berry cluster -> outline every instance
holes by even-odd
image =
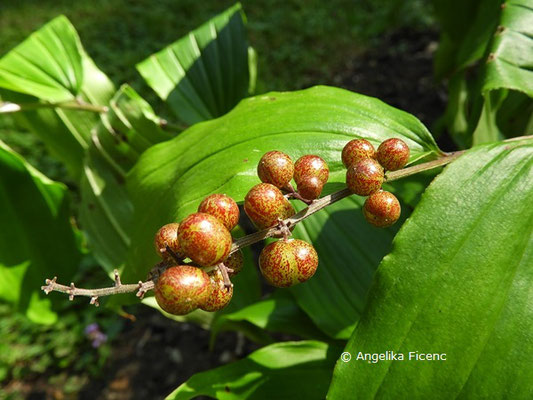
[[[260,229],[269,228],[294,215],[295,211],[288,198],[292,197],[302,200],[308,204],[319,197],[329,177],[329,169],[327,163],[317,155],[305,155],[301,157],[293,164],[292,159],[285,153],[278,151],[270,151],[263,155],[257,167],[258,176],[263,183],[254,186],[245,197],[244,210],[254,225]],[[289,239],[291,227],[286,227],[283,238],[266,246],[260,254],[259,263],[261,272],[266,281],[275,287],[288,287],[305,281],[312,277],[316,271],[318,264],[318,256],[312,245],[301,240]],[[293,177],[296,184],[297,190],[290,184]]]
[[[391,193],[381,189],[385,175],[385,171],[393,171],[403,168],[409,159],[410,152],[406,143],[400,139],[390,138],[381,143],[376,152],[372,144],[364,139],[356,139],[347,143],[342,152],[342,160],[347,169],[346,178],[347,187],[352,193],[362,196],[368,196],[363,207],[363,215],[368,222],[377,227],[387,227],[393,225],[398,219],[401,213],[401,208],[398,199]]]
[[[155,236],[154,242],[156,251],[172,267],[165,269],[158,277],[154,288],[156,301],[163,310],[176,315],[184,315],[198,308],[208,311],[216,311],[225,307],[232,298],[233,290],[229,277],[236,275],[243,268],[243,256],[240,250],[231,254],[232,238],[230,231],[238,224],[240,213],[236,202],[228,196],[220,194],[214,194],[205,198],[198,207],[198,212],[188,216],[179,223],[172,223],[162,226]],[[184,262],[188,258],[190,263]]]
[[[216,311],[225,307],[233,296],[233,286],[229,278],[240,272],[243,266],[243,255],[240,249],[231,253],[233,240],[230,231],[237,225],[240,215],[238,206],[232,198],[222,194],[214,194],[205,198],[199,206],[197,212],[188,216],[179,223],[170,223],[161,227],[155,236],[155,248],[166,267],[155,279],[155,297],[160,307],[167,312],[178,315],[186,314],[198,308],[207,311]],[[266,246],[262,251],[259,258],[260,271],[267,282],[275,287],[289,287],[310,279],[316,271],[318,264],[318,255],[312,245],[301,240],[290,238],[292,226],[283,222],[296,213],[289,199],[294,198],[309,204],[319,197],[329,177],[329,169],[327,163],[317,155],[304,155],[294,163],[288,155],[279,151],[270,151],[263,155],[257,167],[258,176],[262,182],[252,187],[244,198],[244,210],[257,229],[276,228],[278,240]],[[376,152],[371,143],[363,139],[351,140],[342,150],[342,160],[347,169],[346,180],[349,190],[353,193],[368,197],[363,208],[364,217],[375,226],[391,226],[400,216],[400,204],[394,195],[381,189],[385,170],[398,170],[408,162],[409,148],[401,139],[388,139],[381,144]],[[290,182],[294,179],[296,191]]]
[[[205,198],[199,206],[197,212],[188,216],[179,223],[169,223],[160,228],[154,239],[156,252],[161,256],[167,267],[157,276],[154,288],[156,301],[163,310],[176,315],[184,315],[198,308],[207,311],[216,311],[225,307],[232,299],[233,289],[230,279],[243,269],[243,256],[240,250],[230,254],[233,240],[230,231],[237,225],[240,215],[239,209],[234,199],[222,194],[214,194]],[[258,173],[261,183],[253,187],[246,196],[244,206],[246,213],[258,229],[272,228],[296,213],[288,198],[293,197],[309,202],[318,197],[329,176],[328,166],[320,157],[312,155],[303,156],[294,164],[289,156],[279,151],[265,153],[258,166]],[[300,240],[289,239],[291,227],[283,226],[280,235],[284,238],[264,248],[260,258],[260,269],[267,281],[274,286],[287,287],[307,280],[315,273],[318,263],[317,253],[311,245]],[[297,192],[290,183],[294,176],[297,187]]]

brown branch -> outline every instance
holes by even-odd
[[[253,233],[238,239],[232,245],[231,254],[242,248],[271,237],[280,235],[280,226],[283,222],[289,228],[293,226],[324,208],[352,194],[349,190],[346,188],[313,201],[310,205],[293,216],[283,221],[277,226]],[[396,171],[392,171],[386,174],[386,182],[397,180],[420,172],[448,164],[464,153],[463,151],[458,151],[428,162],[416,165]]]
[[[288,219],[283,220],[273,227],[247,235],[234,241],[230,254],[235,252],[242,248],[261,241],[267,238],[284,236],[289,229],[298,223],[324,208],[353,194],[346,188],[315,200],[307,207]],[[47,294],[54,291],[68,294],[71,301],[76,296],[84,296],[91,297],[90,303],[98,305],[98,297],[119,294],[137,292],[136,296],[142,298],[146,292],[154,288],[155,282],[153,277],[144,282],[140,281],[136,284],[122,284],[117,270],[114,271],[115,286],[97,289],[88,289],[76,288],[72,282],[70,286],[58,284],[55,276],[52,280],[46,279],[46,285],[40,288]],[[434,160],[397,171],[393,171],[386,174],[386,182],[399,179],[427,170],[446,165],[454,160],[465,152],[460,151],[451,153]],[[166,262],[160,262],[153,268],[163,272],[170,264]],[[227,271],[224,265],[220,269],[225,279],[225,285],[230,284],[229,276],[226,280]],[[167,246],[167,250],[177,261],[181,259]],[[203,269],[207,271],[218,267],[217,266]]]
[[[122,284],[117,270],[114,271],[115,281],[114,286],[110,287],[94,289],[88,289],[78,288],[72,283],[68,286],[57,283],[57,277],[45,280],[46,285],[40,288],[48,295],[51,291],[56,291],[61,293],[65,293],[69,295],[69,300],[72,301],[75,296],[91,297],[90,304],[99,305],[98,300],[99,297],[136,292],[137,292],[136,296],[142,298],[146,292],[154,288],[154,280],[149,280],[145,282],[140,281],[136,284]]]

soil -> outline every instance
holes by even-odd
[[[239,334],[232,332],[221,333],[212,352],[208,348],[209,332],[195,325],[184,323],[178,324],[145,307],[139,307],[136,322],[127,322],[125,328],[113,345],[113,353],[99,379],[90,380],[78,395],[78,399],[97,400],[121,400],[162,399],[194,373],[204,371],[244,357],[258,347]],[[337,74],[328,78],[331,84],[361,93],[377,97],[390,104],[413,114],[430,127],[444,111],[446,99],[444,89],[433,82],[432,60],[438,37],[437,33],[401,30],[379,40],[380,44],[362,55],[348,61]],[[34,381],[33,389],[27,392],[30,399],[58,399],[71,398],[41,382],[36,385]],[[441,137],[438,144],[445,150],[455,150],[449,138]]]

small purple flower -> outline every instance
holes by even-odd
[[[85,335],[89,336],[90,335],[95,332],[98,332],[99,330],[99,326],[97,323],[93,323],[88,325],[87,325],[85,329]]]
[[[100,331],[99,325],[96,323],[92,323],[85,328],[85,335],[93,342],[91,343],[93,348],[97,348],[107,341],[107,335],[106,335]]]

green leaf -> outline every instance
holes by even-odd
[[[196,209],[203,197],[215,192],[226,193],[240,203],[251,187],[259,182],[256,172],[257,163],[265,152],[275,149],[286,152],[294,159],[309,153],[318,154],[328,162],[330,169],[330,182],[326,187],[327,192],[344,185],[345,171],[341,161],[341,149],[352,138],[365,137],[377,146],[385,138],[402,137],[411,149],[411,162],[421,158],[435,156],[439,151],[433,139],[425,127],[413,116],[389,106],[379,100],[340,89],[325,87],[315,87],[303,91],[279,93],[275,92],[243,100],[237,107],[223,117],[193,126],[172,140],[152,147],[143,154],[128,177],[128,189],[132,195],[135,212],[130,259],[125,272],[131,274],[131,279],[137,279],[146,274],[147,266],[153,264],[156,259],[152,247],[152,235],[160,226],[169,221],[178,221]]]
[[[490,48],[490,53],[487,59],[483,82],[482,92],[503,88],[524,92],[530,97],[533,97],[533,54],[531,50],[533,46],[533,0],[508,0],[504,4],[500,19],[500,25],[494,35]]]
[[[479,144],[493,141],[504,138],[504,134],[499,131],[497,124],[497,115],[508,93],[505,89],[509,89],[525,93],[531,98],[533,94],[533,56],[531,50],[533,46],[533,0],[509,0],[503,4],[500,19],[500,24],[496,30],[489,46],[489,52],[481,74],[483,105],[476,128],[473,133],[473,144]],[[533,104],[533,100],[528,103]]]
[[[76,31],[65,16],[59,16],[31,35],[23,42],[0,60],[0,87],[10,90],[38,97],[51,102],[59,102],[73,100],[80,92],[83,83],[82,48]]]
[[[112,83],[96,66],[86,53],[81,44],[77,33],[66,17],[60,16],[51,21],[10,52],[0,60],[0,86],[2,99],[19,104],[42,104],[80,101],[95,106],[105,106],[115,91]],[[98,114],[94,112],[58,108],[37,109],[12,114],[18,123],[35,133],[45,144],[53,155],[65,164],[73,177],[77,179],[82,174],[85,151],[90,146],[91,130],[99,119]]]
[[[256,58],[253,52],[249,52],[244,25],[245,18],[240,4],[237,3],[176,42],[138,64],[137,69],[146,81],[180,119],[189,124],[211,119],[224,114],[234,107],[255,85],[256,69]]]
[[[124,263],[130,244],[129,232],[133,215],[133,207],[125,187],[125,176],[142,152],[152,145],[170,138],[170,134],[160,129],[160,120],[155,115],[151,107],[128,85],[123,85],[109,102],[109,111],[101,116],[101,120],[95,127],[90,146],[87,153],[81,184],[82,201],[80,211],[80,221],[96,258],[109,274]]]
[[[502,0],[433,0],[436,18],[441,26],[441,37],[438,50],[435,59],[435,75],[440,79],[459,72],[483,57],[498,21]]]
[[[68,281],[78,267],[81,257],[70,222],[70,208],[67,189],[64,185],[51,181],[28,164],[23,159],[0,141],[0,218],[2,225],[0,232],[0,298],[13,304],[35,322],[50,324],[56,321],[57,316],[51,308],[51,302],[40,289],[46,278],[51,278],[55,275]]]
[[[308,339],[326,340],[328,339],[313,323],[309,318],[298,306],[293,298],[287,290],[276,290],[274,293],[265,299],[249,305],[234,312],[226,313],[222,314],[214,323],[212,329],[212,337],[216,336],[221,331],[237,328],[239,330],[244,326],[238,323],[246,322],[264,330],[271,332],[281,332],[298,335],[303,338]],[[236,289],[238,292],[238,285]]]
[[[196,396],[203,395],[210,396],[219,400],[252,398],[257,399],[299,398],[306,399],[324,399],[331,376],[331,369],[340,351],[337,347],[314,341],[303,341],[301,342],[287,342],[274,344],[258,350],[242,360],[208,371],[196,374],[170,394],[166,399],[171,400],[191,399]]]
[[[328,395],[332,398],[405,398],[408,392],[410,397],[442,399],[459,398],[503,398],[524,399],[531,398],[533,373],[530,367],[533,356],[533,306],[531,292],[533,281],[533,190],[533,139],[479,146],[473,149],[448,166],[427,189],[416,209],[395,238],[392,252],[382,262],[377,271],[364,312],[346,348],[353,355],[350,363],[338,362]],[[355,359],[358,353],[383,353],[387,351],[405,354],[405,361],[382,361],[371,363]],[[446,361],[408,361],[408,352],[433,353],[446,353]]]

